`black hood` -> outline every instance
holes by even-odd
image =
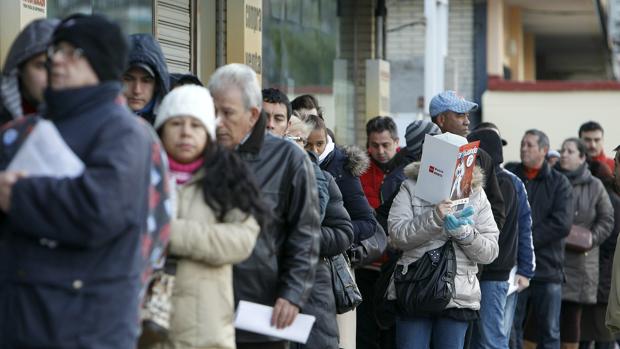
[[[480,141],[480,148],[487,152],[491,157],[495,166],[503,163],[503,155],[502,142],[501,138],[497,132],[493,130],[487,129],[480,129],[482,130],[472,131],[467,137],[468,142]]]
[[[170,79],[164,55],[158,42],[151,34],[132,34],[130,36],[131,48],[129,56],[129,67],[139,63],[147,64],[148,66],[152,68],[156,76],[157,87],[158,87],[156,98],[157,98],[157,105],[161,100],[170,90]]]

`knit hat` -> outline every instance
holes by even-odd
[[[406,143],[407,150],[413,155],[417,154],[421,154],[424,140],[426,134],[434,136],[442,133],[437,125],[427,120],[416,120],[407,127],[405,135]]]
[[[493,160],[494,164],[501,164],[503,160],[502,140],[497,131],[490,129],[481,129],[472,132],[467,136],[467,140],[471,142],[476,141],[480,141],[480,148],[487,152]]]
[[[120,80],[122,74],[126,71],[129,47],[126,37],[118,25],[110,21],[106,17],[99,15],[90,15],[76,14],[68,17],[62,21],[56,30],[53,35],[52,43],[55,44],[62,41],[66,41],[74,46],[83,50],[85,56],[98,77],[100,81],[115,80]]]
[[[174,89],[165,96],[160,105],[154,125],[156,130],[163,126],[166,121],[177,116],[191,116],[201,121],[208,133],[211,140],[215,141],[216,137],[215,131],[216,127],[214,104],[208,89],[201,86],[195,85],[184,85]]]

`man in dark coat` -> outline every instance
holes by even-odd
[[[5,62],[0,79],[0,125],[19,117],[37,112],[39,106],[43,101],[43,93],[47,86],[46,53],[53,32],[59,21],[55,19],[38,19],[27,25],[20,33],[12,44]]]
[[[155,118],[155,109],[170,89],[170,79],[166,64],[165,58],[158,42],[151,34],[134,34],[130,36],[131,44],[131,48],[129,56],[129,67],[123,76],[123,80],[125,87],[124,95],[127,99],[127,104],[134,113],[142,117],[153,125]]]
[[[235,151],[247,164],[262,192],[264,200],[273,214],[271,223],[268,228],[261,231],[252,255],[245,261],[235,266],[233,274],[235,301],[244,300],[273,306],[272,325],[278,328],[288,327],[308,300],[314,281],[319,252],[320,228],[318,195],[312,165],[307,155],[293,143],[266,132],[266,116],[261,112],[262,96],[256,75],[250,67],[240,64],[231,64],[218,68],[211,78],[208,87],[213,97],[218,120],[217,137],[218,144]],[[288,343],[277,339],[237,330],[236,339],[238,348],[286,348]]]
[[[63,139],[86,167],[78,177],[30,177],[24,173],[0,172],[0,209],[5,214],[0,231],[0,348],[134,348],[139,330],[138,311],[142,272],[145,262],[142,243],[149,209],[148,190],[150,182],[151,145],[147,128],[129,113],[122,102],[120,78],[125,69],[128,46],[119,26],[100,16],[75,15],[63,20],[54,33],[50,53],[50,87],[44,95],[48,110],[44,116],[54,123]]]
[[[521,142],[521,164],[506,164],[506,169],[517,175],[525,183],[532,213],[532,226],[534,250],[536,255],[536,269],[529,288],[519,293],[514,321],[514,329],[518,348],[522,347],[523,333],[523,326],[527,313],[528,302],[532,311],[531,316],[537,320],[538,348],[560,348],[560,312],[562,292],[562,284],[564,280],[564,239],[569,234],[574,215],[572,186],[566,177],[549,166],[545,158],[549,148],[549,138],[541,131],[533,129],[526,132]]]

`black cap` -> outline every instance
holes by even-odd
[[[77,48],[82,49],[86,58],[97,75],[100,81],[113,80],[120,80],[127,67],[129,46],[127,39],[118,25],[112,22],[105,17],[100,15],[93,15],[75,14],[68,17],[61,22],[53,34],[52,43],[55,44],[64,40]]]

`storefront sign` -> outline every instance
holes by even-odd
[[[390,116],[390,67],[389,62],[382,60],[366,60],[366,113],[367,119],[369,119],[379,115],[384,116]]]
[[[228,0],[227,5],[227,63],[242,63],[248,65],[256,72],[261,84],[262,64],[262,19],[263,13],[261,0]]]

